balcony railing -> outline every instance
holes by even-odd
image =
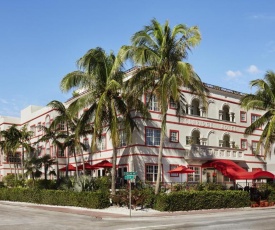
[[[185,159],[231,159],[231,160],[242,159],[243,157],[243,151],[239,149],[229,148],[218,147],[208,146],[197,145],[193,145],[190,149],[186,149],[184,152],[184,155]]]

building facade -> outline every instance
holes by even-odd
[[[252,110],[246,111],[241,108],[239,100],[244,94],[209,84],[204,85],[210,90],[207,99],[207,106],[203,105],[200,99],[183,87],[182,91],[188,104],[185,116],[177,117],[174,103],[170,102],[167,118],[167,125],[163,151],[162,174],[162,182],[179,182],[183,181],[194,182],[219,182],[232,185],[232,179],[215,168],[203,167],[205,163],[215,160],[230,160],[248,172],[266,170],[275,174],[275,162],[274,157],[264,159],[263,151],[256,152],[258,142],[262,129],[256,130],[252,135],[246,136],[243,131],[256,119],[264,113],[264,111]],[[140,131],[134,130],[132,143],[127,146],[124,135],[121,129],[121,143],[118,149],[117,166],[118,176],[122,177],[125,171],[136,171],[141,181],[156,182],[158,168],[157,161],[160,142],[160,129],[161,121],[158,103],[154,97],[149,105],[151,119],[145,121],[140,115],[134,115]],[[21,117],[17,118],[0,116],[0,130],[4,130],[15,124],[22,128],[25,124],[32,133],[31,143],[35,143],[43,134],[42,126],[48,127],[57,115],[56,111],[48,107],[30,106],[21,111]],[[111,161],[113,149],[108,132],[102,134],[101,142],[97,143],[98,151],[92,153],[88,151],[84,152],[84,161],[94,164],[106,159]],[[81,156],[77,156],[77,163],[72,154],[67,150],[63,153],[54,147],[51,141],[44,143],[40,143],[35,146],[37,156],[48,154],[57,159],[60,168],[65,166],[67,154],[69,154],[70,163],[74,165],[81,164]],[[14,162],[13,156],[6,156],[2,150],[0,160],[0,180],[11,171],[10,164]],[[196,171],[187,175],[171,174],[167,172],[179,165],[184,165]],[[92,172],[92,176],[100,176],[104,174],[104,169],[99,169]],[[91,143],[91,137],[88,136],[82,140],[88,147]],[[22,153],[18,148],[17,159]],[[146,95],[143,95],[144,104],[147,100]]]

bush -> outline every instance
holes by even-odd
[[[18,188],[0,188],[0,200],[16,201],[21,202],[27,202],[32,203],[53,205],[68,206],[75,206],[80,207],[100,209],[108,207],[110,205],[109,198],[109,194],[102,192],[81,192],[79,193],[71,191],[55,190],[36,189]]]
[[[25,186],[29,188],[38,189],[56,189],[56,181],[52,180],[37,180],[29,179],[25,181]]]
[[[228,190],[226,191],[188,191],[174,192],[167,194],[159,194],[156,198],[155,209],[161,211],[184,211],[204,209],[211,209],[230,208],[234,208],[245,207],[250,205],[250,198],[248,193],[243,191],[232,191]]]
[[[147,207],[152,208],[155,201],[154,189],[153,191],[153,189],[148,187],[149,188],[141,189],[133,189],[131,192],[131,203],[134,208],[135,208],[138,206],[140,206],[142,208]],[[128,206],[129,204],[129,189],[125,189],[117,192],[116,195],[111,195],[112,202],[114,205],[123,206]]]

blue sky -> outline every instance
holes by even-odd
[[[32,104],[44,106],[52,100],[65,101],[71,97],[71,93],[65,94],[60,91],[59,86],[61,79],[68,73],[77,69],[76,62],[88,49],[100,46],[108,52],[112,50],[116,53],[123,44],[130,44],[130,38],[134,33],[150,23],[151,18],[155,18],[162,23],[168,20],[171,26],[181,23],[191,26],[195,25],[199,26],[202,36],[202,42],[190,53],[187,61],[193,65],[203,82],[243,92],[250,92],[249,82],[254,79],[262,78],[267,70],[275,70],[275,1],[269,0],[262,1],[256,0],[214,0],[176,0],[172,1],[156,0],[142,0],[136,1],[122,0],[112,1],[103,0],[99,1],[87,0],[20,0],[6,1],[2,0],[0,4],[0,77],[1,81],[0,100],[0,115],[7,116],[20,116],[20,110]]]

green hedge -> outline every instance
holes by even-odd
[[[249,193],[244,191],[232,191],[228,190],[226,191],[188,191],[174,192],[167,194],[161,194],[156,197],[155,209],[161,211],[187,211],[191,210],[212,209],[231,208],[235,208],[246,207],[250,205],[250,200]]]
[[[102,209],[110,206],[109,195],[108,193],[100,192],[76,192],[65,190],[67,191],[59,190],[47,190],[19,188],[0,188],[0,200],[16,201],[21,202],[27,202],[32,203],[53,205],[82,207],[89,208]]]

